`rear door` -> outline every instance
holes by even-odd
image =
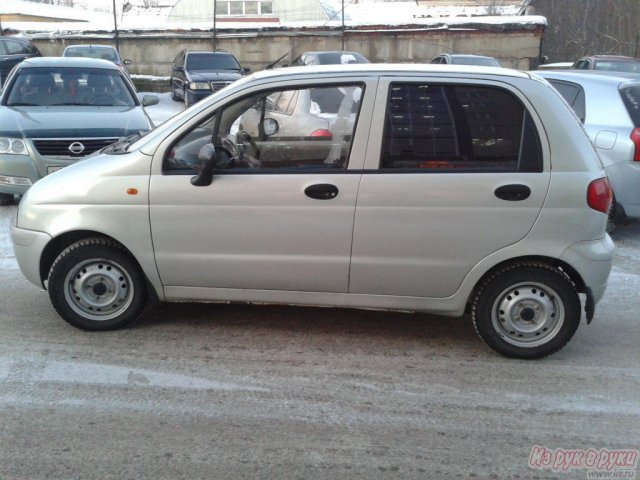
[[[527,235],[539,214],[547,192],[550,176],[543,160],[549,149],[540,139],[538,121],[530,114],[528,104],[514,88],[500,82],[403,78],[380,80],[374,116],[382,121],[374,122],[370,138],[375,139],[368,153],[359,191],[356,211],[350,283],[350,293],[443,298],[452,295],[472,268],[491,253],[517,242]]]

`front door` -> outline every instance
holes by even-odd
[[[271,88],[231,101],[202,119],[158,150],[154,163],[162,161],[162,171],[152,174],[150,194],[151,228],[158,270],[165,287],[186,287],[329,292],[347,292],[354,213],[364,151],[351,148],[357,135],[355,126],[365,81],[329,87],[313,86]],[[189,182],[195,174],[198,151],[211,141],[216,148],[218,159],[226,161],[228,169],[217,171],[211,185],[196,187]],[[311,101],[319,89],[339,98],[338,108],[330,113]]]

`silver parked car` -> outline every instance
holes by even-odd
[[[8,78],[0,99],[0,204],[12,202],[15,194],[21,195],[33,184],[44,176],[82,159],[123,137],[131,134],[150,130],[154,126],[142,106],[158,103],[158,97],[147,95],[140,101],[130,80],[116,65],[109,61],[84,58],[55,58],[44,57],[28,59],[16,66]]]
[[[461,317],[468,308],[480,337],[499,353],[520,358],[537,358],[561,349],[573,335],[583,315],[580,296],[584,297],[587,323],[605,290],[613,259],[613,244],[605,230],[612,193],[596,153],[575,116],[550,85],[525,73],[507,70],[416,65],[340,65],[265,71],[241,79],[144,135],[123,139],[94,158],[77,163],[38,182],[23,198],[11,232],[19,267],[31,282],[46,289],[57,312],[72,325],[92,331],[124,327],[138,317],[150,296],[165,301],[231,301],[410,310]],[[308,112],[283,108],[295,97],[312,98],[320,92],[338,102],[325,127],[329,134],[314,135],[306,121],[295,122],[296,115]],[[284,118],[272,115],[275,102],[282,97],[282,115],[292,115],[283,136]]]
[[[596,72],[558,72],[546,71],[536,73],[548,80],[561,94],[572,107],[582,122],[601,159],[614,191],[614,201],[611,211],[612,220],[616,220],[626,217],[640,217],[640,75],[610,72],[604,74]]]

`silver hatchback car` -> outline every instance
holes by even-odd
[[[610,214],[613,221],[628,217],[640,218],[640,75],[611,72],[546,71],[536,73],[546,79],[556,88],[572,107],[581,120],[602,161],[614,192],[614,200]]]
[[[614,247],[605,230],[612,193],[596,153],[575,116],[548,83],[513,70],[415,65],[343,65],[263,71],[240,80],[145,135],[121,140],[98,155],[42,179],[25,194],[11,230],[19,266],[30,281],[48,289],[53,306],[68,323],[90,331],[124,327],[138,317],[150,297],[162,301],[253,302],[419,311],[459,317],[469,310],[481,339],[497,351],[512,357],[539,358],[564,347],[584,316],[589,323],[608,282]],[[308,121],[295,122],[296,110],[287,108],[294,98],[317,98],[325,106],[333,95],[332,113],[315,112],[326,119],[322,134]]]

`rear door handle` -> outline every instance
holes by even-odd
[[[495,196],[503,200],[512,201],[521,201],[527,199],[531,194],[531,190],[528,186],[520,184],[509,184],[497,188],[494,192]]]
[[[313,199],[324,200],[329,200],[334,198],[338,196],[339,190],[335,185],[329,184],[317,184],[311,185],[304,189],[305,195]]]

